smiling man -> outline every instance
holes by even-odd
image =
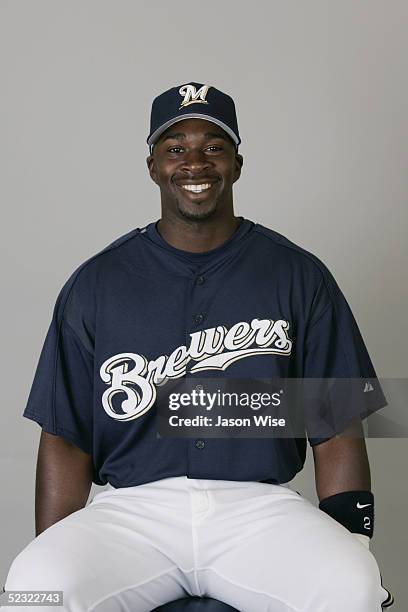
[[[150,176],[160,190],[161,218],[118,238],[75,270],[59,293],[24,415],[42,426],[36,481],[36,538],[13,560],[5,590],[64,590],[64,610],[72,612],[148,611],[188,594],[216,598],[241,611],[375,612],[392,603],[369,545],[374,526],[374,499],[361,419],[387,404],[349,305],[329,270],[318,258],[275,231],[234,213],[233,188],[244,166],[233,98],[212,86],[193,82],[169,89],[155,98],[152,105],[147,163]],[[337,425],[329,436],[310,428],[287,437],[216,437],[204,434],[174,438],[157,435],[158,390],[198,374],[222,379],[357,379],[358,386],[352,403],[347,396],[335,404],[321,395],[311,406],[311,416],[333,417]],[[319,508],[288,485],[304,465],[307,440],[313,450]],[[92,483],[108,486],[86,505]]]
[[[169,127],[159,139],[147,161],[151,177],[160,186],[162,215],[157,228],[164,239],[178,248],[194,252],[208,251],[225,241],[233,232],[239,223],[238,219],[234,217],[233,202],[233,184],[239,179],[243,162],[242,156],[236,152],[235,144],[223,129],[206,120],[198,118],[190,118],[175,126]]]

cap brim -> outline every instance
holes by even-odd
[[[155,144],[160,137],[163,132],[167,130],[167,128],[176,123],[183,120],[193,118],[197,118],[206,120],[215,124],[222,128],[232,139],[236,146],[240,144],[241,140],[237,138],[236,134],[225,124],[221,121],[217,119],[205,114],[193,113],[189,113],[181,116],[179,115],[169,120],[152,133],[147,139],[147,143],[150,147]]]

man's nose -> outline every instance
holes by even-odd
[[[194,149],[192,150],[186,151],[182,161],[182,165],[184,170],[188,170],[191,172],[197,173],[201,170],[210,166],[211,164],[203,151],[199,149]]]

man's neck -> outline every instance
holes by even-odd
[[[161,218],[157,225],[157,229],[162,238],[169,244],[175,248],[186,251],[197,253],[210,251],[220,246],[230,238],[239,226],[242,220],[241,217],[232,217],[221,222],[217,221],[213,222],[209,220],[204,222],[191,222],[179,220],[175,221],[171,219]]]

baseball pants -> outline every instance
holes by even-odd
[[[18,607],[23,610],[82,612],[148,612],[167,602],[190,595],[211,597],[222,601],[244,612],[379,612],[388,594],[381,584],[380,570],[372,553],[345,528],[287,485],[274,485],[266,483],[192,479],[181,475],[133,487],[115,489],[111,487],[95,495],[87,506],[54,524],[29,543],[15,558],[10,568],[5,586],[5,590],[63,590],[63,607]],[[14,610],[11,606],[4,606],[4,612]]]

